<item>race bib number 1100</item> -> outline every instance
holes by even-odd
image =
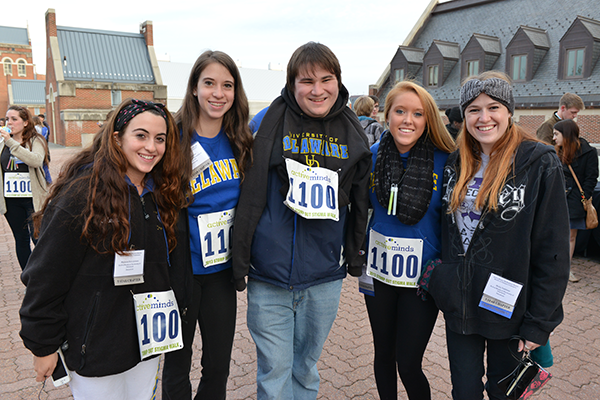
[[[339,211],[337,202],[338,196],[338,173],[325,168],[315,167],[309,167],[300,163],[290,159],[286,159],[286,166],[289,178],[289,189],[284,204],[297,214],[307,219],[330,219],[335,221],[339,221]]]
[[[406,287],[415,288],[420,275],[422,262],[423,240],[419,239],[387,237],[371,229],[369,236],[369,250],[367,266],[367,274],[380,281],[393,286]]]

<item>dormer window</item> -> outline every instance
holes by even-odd
[[[460,51],[458,43],[434,40],[426,54],[423,60],[423,82],[425,86],[432,88],[441,87],[458,61],[460,56]]]
[[[395,82],[399,82],[404,80],[404,69],[402,68],[398,69],[395,69]]]
[[[550,42],[546,31],[538,28],[534,28],[526,26],[520,26],[506,48],[506,73],[516,82],[524,82],[532,80],[538,68],[548,51],[550,46]]]
[[[578,16],[562,38],[560,40],[560,45],[558,71],[558,79],[584,79],[590,77],[600,55],[600,22],[586,17]]]
[[[501,53],[500,40],[496,37],[476,33],[471,36],[469,41],[466,45],[461,54],[461,78],[465,78],[469,76],[475,76],[485,71],[491,70]]]
[[[399,47],[391,62],[389,79],[393,84],[408,79],[413,79],[421,68],[423,63],[424,51],[423,49],[404,46],[399,46]]]
[[[474,76],[479,74],[479,60],[474,60],[472,61],[467,61],[467,64],[468,76]]]

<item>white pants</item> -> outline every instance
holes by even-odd
[[[151,400],[155,400],[160,356],[149,360],[143,361],[138,364],[134,367],[122,373],[101,377],[85,377],[77,374],[76,372],[70,371],[71,376],[70,387],[75,400]]]

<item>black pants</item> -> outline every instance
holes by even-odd
[[[416,289],[395,287],[374,279],[374,288],[375,296],[364,295],[374,340],[375,353],[374,368],[376,382],[379,395],[382,400],[397,399],[397,378],[396,367],[410,400],[431,400],[430,386],[422,368],[422,361],[425,350],[433,330],[438,314],[438,308],[430,297],[426,302],[416,295]]]
[[[192,390],[189,376],[191,368],[192,352],[192,347],[197,320],[202,338],[202,355],[201,360],[202,374],[195,400],[218,400],[226,398],[226,391],[235,327],[237,300],[237,296],[232,280],[232,268],[214,274],[194,276],[193,301],[188,310],[182,330],[184,345],[183,349],[165,354],[162,382],[162,400],[190,400],[192,396]]]
[[[24,269],[31,254],[31,239],[36,245],[37,241],[33,237],[33,224],[30,216],[34,213],[32,198],[5,198],[6,206],[7,210],[5,215],[14,237],[17,257],[19,263],[22,270]]]
[[[446,329],[446,335],[451,374],[452,388],[452,398],[458,400],[483,400],[484,386],[490,400],[505,400],[506,396],[498,389],[497,382],[513,371],[519,362],[509,352],[509,344],[516,355],[517,353],[518,340],[509,342],[510,339],[492,340],[476,334],[464,335]],[[484,353],[487,353],[487,373],[484,364]],[[485,387],[482,379],[485,373],[487,380]]]

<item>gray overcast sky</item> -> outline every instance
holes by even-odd
[[[45,14],[48,8],[55,8],[58,27],[62,26],[138,33],[140,23],[149,20],[153,22],[155,51],[159,59],[168,54],[172,62],[193,63],[201,52],[208,49],[225,51],[243,67],[266,69],[270,63],[285,66],[294,49],[309,41],[317,41],[330,47],[340,60],[342,71],[342,80],[352,94],[368,94],[368,84],[375,83],[431,0],[386,0],[370,3],[363,0],[303,0],[290,2],[270,0],[196,1],[121,1],[111,0],[77,3],[70,0],[31,0],[26,2],[5,1],[0,8],[1,26],[29,27],[34,59],[38,73],[45,74]]]

